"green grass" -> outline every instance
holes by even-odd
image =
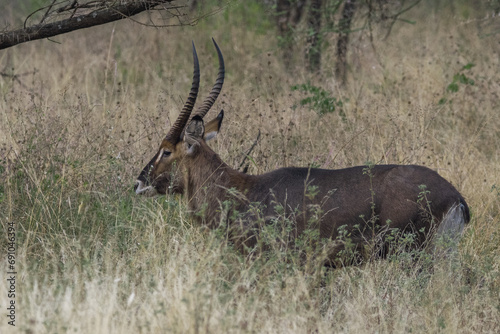
[[[500,331],[500,176],[499,59],[500,48],[494,37],[479,38],[481,27],[462,18],[465,5],[460,3],[458,16],[439,6],[431,14],[418,6],[410,13],[417,25],[396,25],[390,37],[382,41],[385,31],[375,31],[376,55],[363,31],[351,38],[349,85],[341,90],[331,76],[335,60],[333,49],[325,52],[321,76],[310,76],[298,60],[287,73],[281,61],[272,17],[252,2],[236,2],[193,27],[152,29],[126,21],[56,37],[60,44],[40,40],[5,50],[0,55],[2,63],[17,74],[28,73],[17,81],[0,77],[0,233],[5,236],[8,222],[14,222],[17,230],[17,314],[15,331],[1,314],[0,332],[63,333],[151,333],[240,332],[277,333],[302,332],[492,333]],[[163,196],[150,199],[133,195],[134,180],[155,151],[186,98],[192,78],[191,39],[196,42],[201,68],[201,95],[206,96],[217,74],[216,54],[209,38],[215,37],[226,59],[227,75],[223,91],[208,118],[213,118],[222,107],[226,113],[220,136],[209,145],[229,164],[237,167],[245,150],[252,145],[259,129],[263,135],[253,154],[249,173],[260,173],[284,166],[318,166],[324,168],[341,168],[366,163],[416,163],[435,168],[465,196],[473,214],[455,257],[433,259],[424,254],[397,253],[388,260],[373,260],[361,266],[327,270],[310,255],[308,259],[276,242],[271,228],[263,251],[248,259],[234,249],[222,230],[210,231],[194,224],[181,197]],[[306,83],[324,93],[317,95],[342,101],[342,112],[320,114],[299,102],[305,95],[290,88]],[[0,304],[5,311],[7,259],[1,256]],[[309,243],[310,234],[303,240],[305,255],[315,254]],[[7,239],[0,238],[1,249],[6,249]],[[423,255],[415,263],[410,256]],[[448,88],[454,82],[458,90]]]

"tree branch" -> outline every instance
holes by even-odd
[[[29,41],[52,37],[61,34],[98,25],[104,24],[133,16],[147,10],[149,10],[161,4],[173,2],[175,0],[137,0],[129,2],[119,1],[113,1],[109,6],[107,1],[102,1],[102,6],[95,6],[95,10],[55,22],[39,24],[0,34],[0,50]],[[47,15],[46,12],[44,19]]]

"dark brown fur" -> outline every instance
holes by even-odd
[[[186,125],[192,111],[197,94],[199,82],[199,64],[193,44],[193,57],[194,61],[193,82],[190,95],[176,122],[162,142],[157,153],[137,178],[136,193],[146,195],[173,193],[186,194],[190,210],[199,222],[212,228],[225,224],[236,245],[253,247],[258,239],[261,227],[273,221],[278,214],[293,224],[289,242],[309,229],[317,230],[321,239],[337,240],[341,228],[348,232],[353,242],[361,247],[386,233],[397,230],[401,233],[414,232],[417,237],[413,247],[424,245],[430,241],[435,232],[456,237],[460,235],[464,226],[470,219],[469,209],[463,197],[451,184],[429,168],[421,166],[386,165],[360,166],[337,170],[298,168],[283,168],[261,175],[249,175],[236,171],[223,162],[206,143],[219,131],[223,117],[223,112],[204,126],[203,118],[215,101],[222,87],[224,76],[224,62],[220,50],[214,40],[219,58],[219,74],[210,94],[190,122]],[[339,247],[333,250],[332,255],[343,248]],[[383,246],[380,250],[383,256],[385,251]]]
[[[311,216],[320,212],[320,216],[315,227],[319,229],[320,238],[337,239],[339,227],[345,225],[349,231],[358,231],[358,242],[369,239],[372,234],[385,228],[409,232],[415,232],[418,236],[415,246],[422,245],[436,229],[439,224],[452,207],[458,206],[462,213],[463,224],[470,220],[468,207],[464,199],[456,189],[436,172],[426,167],[413,165],[386,165],[360,166],[337,170],[298,168],[283,168],[261,175],[249,175],[236,171],[223,162],[219,157],[203,140],[203,120],[194,118],[187,128],[180,167],[184,176],[185,189],[190,210],[194,212],[199,222],[213,228],[222,223],[236,229],[245,240],[239,241],[249,247],[253,246],[256,239],[254,234],[249,232],[255,220],[260,219],[267,221],[276,214],[276,205],[282,205],[288,215],[293,215],[295,222],[295,235],[300,235],[308,226]],[[221,210],[223,201],[230,201],[234,204],[232,208],[243,214],[238,221],[227,221],[227,213]],[[250,207],[259,207],[261,217],[246,213]],[[311,192],[317,192],[313,197]]]

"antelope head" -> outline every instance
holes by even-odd
[[[185,154],[183,143],[185,128],[190,118],[197,98],[200,79],[200,72],[197,53],[193,42],[193,55],[194,67],[192,87],[186,102],[181,112],[173,125],[161,143],[157,152],[151,160],[144,168],[136,180],[135,189],[136,194],[151,196],[158,194],[175,193],[183,194],[184,190],[184,182],[180,169],[183,163],[183,158]],[[199,108],[193,114],[193,118],[202,119],[213,105],[219,94],[223,85],[225,70],[223,56],[216,42],[212,39],[218,55],[219,65],[219,72],[215,83],[210,93]],[[207,140],[214,138],[218,131],[222,122],[223,114],[222,111],[216,118],[206,123],[203,138]]]

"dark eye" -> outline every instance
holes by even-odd
[[[171,152],[169,151],[164,151],[163,153],[163,157],[167,157],[171,155]]]

